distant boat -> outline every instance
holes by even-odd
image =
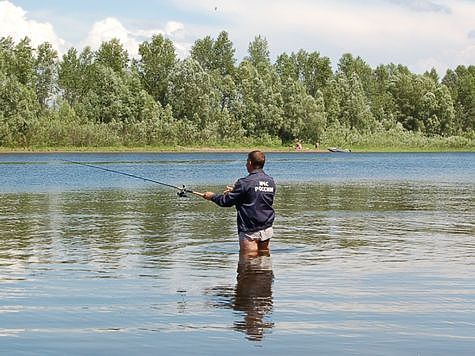
[[[327,149],[331,152],[337,152],[348,153],[352,151],[349,149],[344,149],[336,147],[331,147]]]

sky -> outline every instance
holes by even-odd
[[[27,35],[35,46],[43,42],[49,42],[62,55],[71,47],[79,49],[89,46],[96,50],[102,41],[118,38],[131,55],[136,58],[139,44],[151,38],[155,34],[161,34],[173,41],[179,58],[188,58],[190,49],[195,41],[206,36],[216,38],[221,31],[226,30],[236,50],[236,57],[239,63],[246,55],[249,44],[259,34],[268,40],[272,61],[284,52],[289,54],[302,49],[329,57],[335,67],[342,54],[347,53],[363,58],[373,68],[381,64],[393,63],[407,65],[413,72],[422,73],[434,67],[442,76],[447,69],[454,69],[458,65],[475,65],[475,0],[332,0],[147,0],[78,0],[74,1],[56,0],[0,0],[0,37],[11,36],[16,42]]]

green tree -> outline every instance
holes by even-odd
[[[322,135],[327,125],[327,122],[325,108],[324,97],[322,92],[318,90],[316,98],[311,97],[307,97],[305,101],[306,113],[304,120],[304,128],[302,134],[302,138],[307,141],[314,144],[320,143]]]
[[[110,67],[98,63],[93,65],[89,74],[93,76],[94,80],[83,97],[76,107],[79,115],[86,118],[91,122],[104,123],[110,123],[113,121],[122,121],[128,118],[131,114],[130,110],[123,101],[128,95],[127,89],[120,75]]]
[[[235,85],[233,77],[235,72],[235,60],[234,56],[235,50],[232,43],[229,39],[226,31],[222,31],[214,41],[210,36],[196,41],[191,50],[191,58],[197,61],[205,71],[206,71],[212,76],[213,85],[217,90],[219,98],[222,113],[226,107],[229,109],[230,102],[235,95]]]
[[[350,80],[347,82],[345,76],[341,77],[342,89],[344,87],[342,101],[340,105],[341,111],[339,120],[341,124],[348,125],[352,129],[363,131],[374,128],[375,122],[372,114],[365,94],[361,82],[357,73],[353,72]]]
[[[244,59],[249,62],[259,71],[263,70],[271,65],[269,48],[267,40],[259,35],[249,44],[248,51],[248,56]]]
[[[290,56],[284,53],[277,58],[275,66],[278,73],[281,77],[285,77],[289,76],[296,80],[298,80],[304,84],[307,91],[314,99],[317,95],[317,92],[325,89],[328,84],[329,80],[334,76],[331,67],[331,63],[328,57],[321,57],[318,52],[313,52],[309,53],[303,50],[300,50],[296,53],[292,53]]]
[[[37,53],[35,65],[36,75],[36,94],[39,102],[44,109],[47,105],[48,101],[52,98],[55,93],[57,80],[57,61],[58,57],[56,52],[49,43],[44,43],[37,47]]]
[[[323,96],[319,92],[319,99],[316,99],[307,93],[304,84],[289,77],[282,82],[283,116],[283,120],[279,134],[279,136],[283,142],[289,142],[296,138],[301,138],[309,140],[313,143],[318,142],[320,134],[323,130],[325,125],[325,117],[323,100]]]
[[[306,109],[307,109],[307,95],[305,88],[302,83],[288,76],[287,78],[282,80],[282,88],[281,95],[282,93],[283,114],[282,112],[283,120],[279,132],[279,136],[283,142],[289,142],[296,138],[300,137],[303,129],[303,123],[307,115]]]
[[[90,91],[97,85],[96,78],[97,71],[94,70],[94,54],[90,47],[85,47],[79,55],[76,49],[72,48],[64,55],[58,66],[58,82],[60,90],[63,92],[63,97],[67,100],[70,105],[74,106],[82,101],[88,93]]]
[[[460,65],[454,70],[448,70],[442,81],[447,87],[453,100],[455,112],[454,125],[455,132],[460,133],[467,132],[475,130],[475,66],[471,65],[467,67]]]
[[[15,56],[14,54],[15,44],[12,37],[0,37],[0,72],[10,75],[12,74],[12,70],[14,66],[14,60]]]
[[[210,71],[214,69],[213,57],[213,53],[214,41],[211,36],[207,36],[202,39],[196,40],[191,49],[190,53],[193,60],[197,61],[204,70]]]
[[[169,81],[169,74],[173,69],[177,61],[174,46],[170,39],[166,39],[160,34],[152,37],[151,41],[146,41],[139,45],[139,50],[140,58],[137,64],[139,73],[144,87],[150,95],[163,105],[167,104],[165,99]]]
[[[236,99],[238,95],[237,86],[234,81],[233,77],[230,75],[226,75],[220,79],[221,78],[214,78],[214,87],[216,88],[221,111],[222,113],[225,109],[230,110],[233,100],[237,100]]]
[[[425,95],[429,92],[433,93],[435,86],[433,80],[427,77],[410,73],[406,68],[400,66],[391,78],[391,82],[388,88],[393,98],[397,108],[396,116],[396,120],[402,124],[404,128],[413,131],[418,131],[425,132],[426,128],[424,122],[426,117],[427,111],[428,100],[431,95]]]
[[[325,105],[325,109],[327,121],[328,124],[332,124],[340,121],[339,120],[341,109],[341,99],[344,95],[344,90],[347,89],[347,81],[346,77],[343,77],[345,82],[341,85],[342,79],[337,80],[337,78],[331,78],[323,92],[323,96]]]
[[[128,67],[129,60],[129,56],[127,52],[122,45],[118,39],[115,38],[107,42],[103,42],[95,54],[96,62],[110,68],[116,72],[120,74],[125,72]]]
[[[417,75],[409,72],[406,68],[398,67],[391,79],[391,83],[388,88],[393,98],[397,108],[396,119],[407,129],[413,131],[420,131],[429,135],[448,135],[457,131],[456,115],[454,105],[454,101],[451,96],[449,87],[445,84],[441,85],[434,79],[432,75]]]
[[[394,99],[389,90],[392,75],[392,69],[395,67],[391,65],[379,65],[373,72],[373,81],[374,85],[370,94],[371,109],[376,121],[380,122],[386,128],[394,127],[396,123],[396,119],[395,119],[397,111],[396,105]]]
[[[451,135],[456,134],[455,121],[455,112],[454,103],[449,90],[447,86],[443,85],[438,85],[435,94],[437,101],[437,105],[435,114],[439,119],[440,124],[437,133],[440,135],[448,136]]]
[[[212,69],[217,70],[222,77],[234,75],[235,69],[235,50],[233,44],[229,39],[227,31],[221,31],[213,45],[213,54],[212,58],[213,62],[212,65]]]
[[[238,69],[238,78],[237,83],[239,100],[236,101],[233,108],[247,135],[253,137],[261,137],[268,135],[275,137],[279,134],[283,123],[283,103],[280,82],[276,73],[271,66],[263,66],[260,61],[261,71],[260,73],[250,61],[243,61]]]
[[[451,135],[455,129],[453,128],[455,115],[452,98],[448,89],[445,85],[435,87],[432,91],[427,91],[422,98],[422,102],[420,116],[424,124],[425,133],[429,135]]]
[[[38,121],[39,104],[36,97],[34,90],[23,84],[18,80],[16,76],[7,76],[0,72],[0,145],[8,145],[13,146],[17,144],[24,146],[28,146],[29,142],[29,137],[34,126]]]
[[[77,103],[81,97],[82,77],[81,63],[76,48],[70,48],[67,53],[63,55],[62,60],[59,64],[58,69],[58,83],[64,97],[71,106]]]
[[[206,38],[196,40],[191,50],[191,58],[197,61],[203,69],[209,72],[214,72],[220,76],[223,77],[227,75],[233,75],[235,70],[235,50],[232,43],[229,39],[227,31],[222,31],[218,36],[216,40],[214,40],[209,36],[204,37]]]
[[[331,63],[329,57],[321,57],[318,52],[314,52],[308,53],[301,49],[296,55],[292,54],[293,59],[297,67],[300,79],[306,87],[307,91],[312,97],[316,98],[319,90],[324,90],[329,80],[333,76],[333,72],[331,68]]]
[[[431,79],[435,84],[439,84],[440,80],[439,76],[435,68],[431,68],[431,70],[424,73],[424,77],[425,76]]]
[[[338,63],[338,69],[336,73],[338,75],[344,75],[350,80],[355,73],[357,74],[362,86],[364,92],[368,99],[371,99],[371,94],[374,90],[373,71],[371,67],[359,56],[355,58],[351,54],[347,53],[343,54]]]
[[[150,121],[159,115],[160,107],[155,101],[142,87],[138,73],[134,72],[128,72],[122,75],[118,73],[111,68],[100,63],[94,63],[91,69],[94,79],[94,85],[91,86],[85,96],[76,106],[78,113],[81,117],[86,117],[89,121],[104,124],[117,124],[125,130],[129,126],[139,122]]]
[[[214,115],[219,107],[217,94],[213,87],[211,76],[193,59],[189,58],[182,61],[178,62],[170,74],[169,84],[166,99],[173,109],[174,117],[181,120],[185,120],[193,122],[200,129],[204,129],[210,122],[214,120]]]
[[[31,87],[35,87],[35,59],[33,53],[33,49],[31,46],[31,40],[27,37],[25,37],[15,46],[14,53],[13,67],[10,73],[11,75],[15,75],[19,82],[24,85]]]
[[[292,79],[296,81],[300,79],[299,76],[299,72],[295,62],[287,53],[283,53],[277,57],[274,67],[281,80],[287,80],[288,78]]]

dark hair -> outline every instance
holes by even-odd
[[[248,155],[248,160],[254,169],[261,169],[264,167],[265,163],[265,155],[262,151],[256,150],[251,152]]]

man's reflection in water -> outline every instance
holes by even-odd
[[[273,275],[271,259],[269,251],[256,252],[240,254],[237,270],[237,282],[234,290],[224,287],[219,287],[213,288],[213,295],[223,298],[216,303],[217,306],[225,306],[239,312],[239,319],[234,322],[234,326],[235,330],[245,332],[249,340],[256,341],[262,340],[265,332],[273,327],[274,323],[269,318],[273,308],[272,289]],[[243,320],[240,319],[243,314]]]
[[[256,252],[252,254],[240,254],[237,271],[237,283],[235,288],[235,292],[233,310],[244,312],[244,321],[236,320],[234,324],[236,330],[242,331],[246,333],[248,339],[258,341],[262,340],[265,331],[273,327],[274,323],[267,319],[272,312],[273,303],[272,294],[272,289],[273,275],[271,258],[268,250],[264,252]]]

